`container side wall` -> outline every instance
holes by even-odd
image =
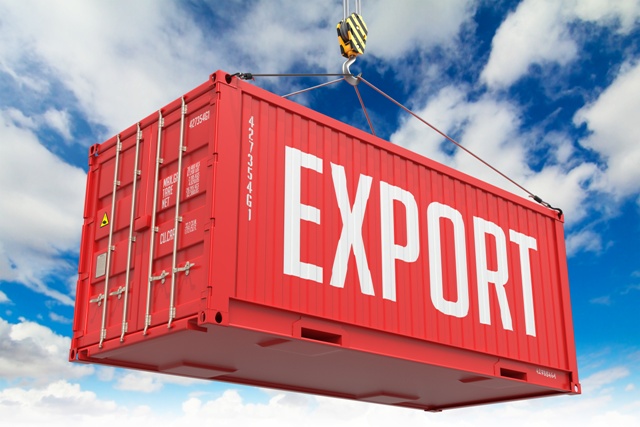
[[[571,355],[566,346],[567,339],[563,291],[568,285],[566,277],[558,274],[564,260],[558,258],[563,236],[557,236],[558,218],[516,197],[294,104],[262,93],[255,95],[251,86],[239,83],[242,90],[242,132],[237,297],[252,302],[355,325],[561,370],[569,370]]]

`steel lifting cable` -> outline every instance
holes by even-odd
[[[339,78],[341,79],[334,80],[320,84],[315,86],[300,90],[284,95],[282,95],[283,98],[287,98],[292,96],[306,92],[326,86],[337,83],[344,80],[344,78]]]
[[[528,194],[528,196],[538,203],[550,209],[556,210],[561,217],[563,213],[562,209],[554,207],[539,197],[511,178],[489,163],[468,149],[451,137],[421,117],[405,106],[388,95],[360,76],[357,78],[363,82],[384,97],[420,121],[467,153],[523,191]]]
[[[354,85],[353,87],[356,93],[364,113],[370,128],[373,135],[376,135],[374,130],[373,125],[366,108],[357,85]]]
[[[245,80],[252,79],[257,76],[272,77],[288,77],[293,76],[316,77],[321,77],[342,76],[343,78],[291,93],[283,97],[287,97],[336,83],[343,80],[350,76],[364,83],[378,93],[402,109],[452,143],[467,153],[515,186],[525,192],[528,196],[541,205],[558,212],[560,218],[563,214],[562,209],[553,206],[535,194],[468,149],[451,137],[387,94],[369,82],[360,75],[356,76],[344,74],[306,73],[284,74],[263,74],[241,73],[236,73],[232,75]],[[352,85],[355,89],[363,110],[373,134],[375,135],[372,124],[356,85]]]
[[[323,87],[331,85],[339,82],[345,80],[345,77],[338,79],[327,82],[314,86],[296,91],[290,93],[282,96],[282,98],[286,98],[313,90]],[[357,86],[353,86],[358,98],[366,118],[372,134],[376,135],[373,125],[363,101],[359,90]],[[247,73],[239,73],[242,74],[249,74]],[[237,73],[233,75],[240,75]],[[255,76],[254,74],[250,76]]]
[[[254,77],[338,77],[336,76],[343,77],[347,76],[343,73],[269,73],[265,74],[261,73],[247,73],[237,72],[229,76],[234,77],[238,77],[243,80],[254,80]]]
[[[243,73],[238,72],[231,75],[244,80],[255,80],[254,77],[330,77],[341,76],[341,78],[320,84],[315,86],[292,92],[281,97],[286,98],[337,83],[344,80],[348,77],[359,78],[350,74],[330,73],[299,73],[277,74],[265,74]],[[364,113],[372,134],[376,135],[373,125],[363,101],[359,90],[356,85],[352,85],[354,88]]]

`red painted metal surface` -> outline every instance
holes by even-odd
[[[557,213],[489,185],[218,71],[204,84],[115,137],[91,148],[72,345],[69,359],[193,377],[256,385],[432,410],[542,396],[579,393],[562,222]]]

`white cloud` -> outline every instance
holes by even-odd
[[[35,131],[43,128],[43,127],[55,130],[59,134],[68,142],[72,137],[71,130],[71,120],[67,111],[62,111],[51,108],[40,115],[27,116],[21,111],[14,108],[9,108],[3,111],[3,115],[15,125],[22,128]]]
[[[271,391],[267,401],[254,401],[246,399],[240,391],[229,388],[213,399],[204,399],[201,393],[186,393],[182,396],[174,391],[166,395],[154,394],[155,406],[136,405],[106,399],[96,393],[83,390],[81,385],[60,381],[34,388],[12,387],[0,391],[0,418],[8,425],[69,425],[69,420],[99,427],[117,425],[123,427],[136,426],[142,423],[159,427],[200,423],[204,420],[214,420],[217,426],[251,425],[272,426],[363,426],[380,427],[394,424],[406,426],[461,427],[478,426],[497,427],[517,425],[522,427],[547,426],[564,426],[569,423],[587,427],[601,426],[605,420],[614,420],[616,426],[627,427],[636,426],[640,420],[639,400],[622,403],[612,395],[612,388],[629,374],[625,369],[613,368],[596,373],[586,380],[583,396],[549,398],[453,410],[434,414],[416,410],[294,393]]]
[[[203,382],[203,380],[189,378],[185,377],[161,374],[151,372],[133,371],[122,371],[121,375],[117,376],[117,380],[115,388],[121,390],[133,391],[147,393],[157,392],[161,390],[165,384],[172,384],[184,386],[188,386]]]
[[[589,303],[600,305],[611,306],[612,302],[611,296],[606,295],[608,296],[603,296],[594,298],[588,301],[591,302]]]
[[[585,393],[594,393],[600,390],[604,387],[615,383],[619,380],[623,379],[629,376],[630,372],[628,368],[623,366],[618,366],[610,368],[595,373],[581,381],[584,394]]]
[[[548,164],[540,171],[536,173],[529,171],[527,178],[523,180],[523,184],[531,191],[542,198],[553,206],[562,209],[565,215],[565,221],[571,227],[591,213],[589,209],[596,207],[597,203],[587,203],[591,196],[592,182],[600,176],[601,172],[595,164],[587,162],[576,162],[568,158],[566,163],[561,165]],[[587,236],[594,245],[600,238],[594,234],[582,236],[582,240],[574,241],[588,244]],[[597,246],[587,244],[585,250],[595,251]],[[576,239],[581,235],[577,233]]]
[[[115,378],[116,368],[108,366],[104,366],[100,365],[96,367],[96,374],[97,378],[101,381],[109,382],[113,380]]]
[[[72,323],[72,319],[67,318],[63,316],[57,314],[53,312],[49,312],[49,318],[53,321],[59,323],[66,324],[70,324]]]
[[[583,219],[588,213],[588,206],[584,202],[589,195],[588,190],[592,182],[600,173],[595,164],[578,162],[573,157],[573,151],[567,148],[563,138],[556,134],[553,150],[554,159],[540,171],[533,171],[529,165],[530,157],[528,150],[535,145],[531,135],[520,133],[520,109],[509,101],[496,99],[490,93],[472,101],[466,98],[466,88],[449,86],[441,90],[422,107],[414,108],[415,112],[445,133],[452,136],[466,148],[553,206],[563,209],[567,223],[571,225]],[[394,142],[441,163],[445,164],[523,197],[528,197],[524,192],[462,150],[451,151],[454,145],[413,117],[402,122],[400,128],[389,138]]]
[[[450,45],[456,38],[462,25],[472,17],[475,9],[475,2],[468,0],[432,1],[416,0],[407,0],[391,4],[387,1],[380,0],[362,2],[362,13],[369,30],[366,53],[388,61],[395,61],[404,59],[407,54],[414,49],[429,49],[438,45]],[[402,63],[396,64],[401,67]]]
[[[105,125],[113,132],[123,129],[205,80],[214,66],[225,67],[231,62],[225,59],[224,45],[220,39],[206,38],[201,30],[178,4],[168,3],[159,8],[153,1],[138,1],[134,3],[123,1],[101,2],[69,1],[62,7],[57,4],[36,1],[4,2],[0,3],[0,21],[4,34],[12,34],[11,38],[4,40],[0,53],[8,70],[21,69],[22,79],[58,81],[78,99],[80,108],[92,122]],[[49,117],[49,122],[65,136],[67,131],[63,117]]]
[[[557,63],[563,65],[573,60],[577,54],[577,46],[568,33],[567,28],[563,25],[565,21],[566,7],[565,2],[559,2],[551,0],[526,0],[518,5],[517,9],[506,18],[497,31],[492,42],[492,50],[487,64],[480,78],[491,87],[502,87],[511,85],[527,72],[531,64]]]
[[[58,379],[79,378],[93,373],[93,367],[86,365],[68,363],[68,354],[70,346],[70,339],[57,334],[47,327],[34,322],[23,320],[19,323],[13,325],[0,317],[0,370],[0,377],[6,380],[25,380],[38,384],[43,384]]]
[[[284,0],[265,0],[254,3],[251,7],[242,10],[234,20],[235,24],[231,29],[229,40],[237,47],[236,51],[242,55],[246,66],[255,67],[253,72],[264,73],[283,72],[296,63],[308,70],[319,70],[326,69],[338,73],[341,63],[335,27],[342,16],[342,9],[331,2],[292,2]]]
[[[340,54],[335,25],[343,18],[342,4],[334,2],[293,2],[286,0],[258,0],[251,7],[239,11],[232,8],[226,15],[235,23],[227,32],[227,50],[233,57],[238,58],[239,71],[251,71],[255,73],[287,72],[296,66],[296,71],[340,73],[344,59]],[[472,16],[474,7],[472,0],[454,0],[446,2],[409,0],[393,3],[393,14],[389,13],[389,2],[373,0],[364,3],[362,13],[369,30],[366,52],[351,70],[357,73],[359,61],[377,58],[381,66],[393,68],[403,73],[407,70],[403,62],[397,60],[417,48],[431,48],[437,45],[451,45],[464,23]],[[301,88],[295,79],[273,79],[259,78],[259,84],[278,93],[290,92]],[[303,102],[304,98],[297,96],[296,101]],[[355,11],[351,2],[351,12]]]
[[[5,303],[10,303],[11,301],[8,297],[4,292],[0,291],[0,304]]]
[[[286,0],[261,0],[240,11],[233,9],[227,14],[234,25],[227,29],[227,52],[242,59],[239,65],[253,68],[238,71],[268,72],[285,72],[295,65],[304,71],[339,73],[344,59],[340,54],[335,27],[343,17],[342,4],[335,2],[293,2]],[[362,4],[362,13],[369,30],[367,45],[363,61],[372,56],[387,62],[391,68],[404,69],[404,63],[397,61],[416,48],[428,49],[440,45],[451,45],[456,38],[462,25],[472,17],[475,6],[472,0],[452,0],[447,2],[412,0],[393,3],[393,14],[387,1],[371,0]],[[269,80],[268,87],[277,87],[281,90],[291,90],[292,80]],[[350,11],[354,11],[355,2],[351,2]],[[359,68],[355,64],[354,72]]]
[[[128,373],[118,379],[117,384],[114,388],[121,390],[144,392],[146,393],[158,391],[163,387],[162,383],[155,378],[145,373],[132,372],[134,373]]]
[[[63,111],[52,109],[48,109],[43,115],[43,119],[45,124],[53,129],[59,133],[64,139],[68,141],[72,139],[70,118],[68,112],[63,110]]]
[[[23,112],[14,108],[9,108],[5,110],[2,110],[2,114],[4,117],[6,122],[15,126],[22,128],[33,130],[37,129],[36,119],[35,121],[32,117],[28,117],[23,114]],[[5,122],[5,126],[7,125]]]
[[[259,403],[245,401],[239,392],[231,389],[214,399],[208,400],[192,397],[182,403],[183,423],[204,419],[215,419],[218,426],[228,426],[243,424],[259,424],[265,426],[303,425],[308,426],[385,426],[392,424],[407,426],[447,426],[451,427],[488,426],[494,427],[518,425],[524,427],[544,425],[551,426],[561,426],[571,423],[587,427],[601,426],[603,412],[620,422],[624,426],[633,426],[640,418],[638,409],[612,404],[611,395],[592,397],[561,397],[453,410],[435,414],[408,409],[344,400],[279,392],[275,392],[267,402]],[[597,421],[593,421],[594,417],[599,417]]]
[[[68,410],[67,415],[76,415],[80,413],[88,414],[105,411],[110,412],[115,408],[115,402],[101,402],[97,401],[95,393],[81,390],[79,384],[71,384],[63,380],[59,380],[40,388],[25,389],[19,388],[8,388],[0,391],[0,401],[4,419],[18,417],[14,414],[8,414],[7,410],[12,406],[20,411],[25,423],[31,420],[39,418],[33,412],[33,407],[47,408],[52,412],[59,416]],[[24,411],[27,406],[31,411]]]
[[[459,131],[461,124],[464,123],[467,109],[464,89],[448,86],[441,90],[423,106],[419,105],[412,110],[419,116],[425,118],[432,124],[440,129],[453,134]],[[434,131],[412,117],[406,116],[398,130],[391,135],[389,140],[441,163],[451,165],[452,161],[451,155],[441,149],[445,144],[448,149],[450,142],[446,141]]]
[[[134,123],[204,80],[209,73],[219,68],[229,71],[284,72],[296,65],[307,71],[340,72],[343,59],[340,55],[335,26],[342,17],[342,6],[334,2],[300,2],[260,0],[245,8],[239,2],[229,2],[223,9],[218,4],[209,6],[219,24],[202,28],[188,9],[172,2],[159,8],[152,1],[138,1],[133,4],[125,1],[97,2],[72,1],[63,8],[44,2],[25,1],[15,2],[0,0],[0,23],[5,33],[13,35],[0,48],[0,70],[10,75],[18,86],[41,94],[53,90],[50,86],[38,88],[24,82],[57,81],[77,98],[79,108],[91,122],[106,126],[109,133],[114,133]],[[365,3],[363,11],[370,29],[369,52],[383,60],[395,60],[414,48],[430,48],[439,44],[449,45],[459,32],[462,25],[472,17],[475,6],[472,0],[458,0],[445,2],[413,0],[392,5],[394,13],[389,14],[389,3],[378,0]],[[54,109],[45,119],[66,138],[71,135],[71,128],[65,120],[64,111]],[[290,79],[262,79],[271,87],[290,89],[297,84]],[[400,63],[390,62],[396,68],[406,68]]]
[[[480,78],[490,87],[495,88],[507,87],[528,73],[529,67],[535,64],[543,66],[550,64],[567,65],[578,56],[578,35],[571,33],[570,24],[577,21],[589,22],[601,26],[611,27],[621,33],[629,33],[640,18],[640,2],[636,0],[611,1],[607,0],[569,0],[560,2],[552,0],[523,0],[500,26],[492,42],[492,52]]]
[[[13,387],[0,390],[0,417],[3,421],[3,425],[20,426],[36,426],[40,425],[55,426],[67,426],[71,424],[83,424],[98,427],[111,427],[115,425],[122,427],[145,425],[152,425],[160,427],[171,426],[170,422],[163,420],[162,414],[154,415],[148,406],[119,406],[112,400],[100,399],[94,392],[83,390],[79,384],[70,383],[64,380],[60,380],[40,387],[30,388]]]
[[[569,234],[566,238],[566,248],[567,256],[571,257],[581,252],[590,252],[599,253],[602,249],[602,237],[598,234],[590,230],[585,229],[574,233]]]
[[[28,89],[36,93],[43,94],[49,90],[49,82],[41,78],[34,78],[30,76],[25,76],[22,72],[18,72],[9,66],[5,61],[14,58],[8,58],[9,54],[7,47],[10,45],[8,43],[0,44],[0,71],[9,75],[20,89]],[[1,3],[0,7],[2,7]],[[2,24],[1,20],[0,24]]]
[[[453,137],[467,149],[517,181],[523,179],[528,169],[522,167],[525,160],[524,139],[517,133],[520,121],[519,112],[511,103],[484,96],[475,101],[466,100],[467,88],[448,86],[427,102],[426,106],[416,111],[419,116],[425,118],[438,129]],[[458,149],[449,141],[444,140],[439,134],[413,118],[409,118],[390,139],[395,142],[421,154],[459,170],[522,195],[521,191],[464,151]]]
[[[599,25],[617,27],[618,32],[626,34],[630,32],[637,23],[640,18],[640,1],[636,0],[619,0],[615,1],[605,0],[575,0],[575,15],[581,20],[598,23]]]
[[[572,139],[567,135],[563,133],[554,131],[551,131],[541,136],[542,142],[547,148],[547,154],[549,157],[548,162],[554,164],[570,164],[576,152]]]
[[[32,131],[21,127],[19,123],[28,123],[29,119],[15,112],[0,110],[0,180],[3,184],[0,188],[0,215],[3,219],[0,223],[0,280],[11,280],[21,282],[37,292],[42,293],[67,305],[72,305],[73,301],[68,295],[47,286],[43,280],[47,275],[72,268],[60,257],[67,253],[76,253],[82,224],[82,213],[86,175],[81,169],[69,165],[42,146]],[[17,124],[11,117],[19,117]]]
[[[607,168],[601,180],[597,182],[598,188],[619,198],[640,193],[640,148],[637,137],[640,132],[640,123],[637,119],[640,115],[640,98],[631,94],[640,93],[640,63],[635,64],[627,63],[622,68],[619,74],[610,86],[601,93],[597,100],[578,111],[574,118],[575,125],[586,124],[591,134],[579,142],[583,145],[600,153],[607,162]]]

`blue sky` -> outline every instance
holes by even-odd
[[[244,421],[270,425],[385,425],[392,421],[412,425],[566,425],[640,425],[640,137],[640,0],[538,0],[362,1],[362,13],[370,30],[366,53],[351,68],[556,207],[564,209],[574,323],[583,395],[449,411],[438,414],[232,385],[67,363],[89,145],[106,139],[199,84],[217,69],[258,73],[336,73],[342,69],[334,25],[342,18],[342,2],[325,0],[185,1],[0,1],[0,417],[5,425],[60,424],[78,420],[96,425],[134,425],[145,422],[160,426],[195,421],[229,425]],[[525,197],[526,195],[361,84],[361,91],[377,133],[384,138]],[[292,99],[355,126],[368,129],[353,88],[343,82]],[[258,78],[254,83],[282,95],[325,80],[292,78]]]

